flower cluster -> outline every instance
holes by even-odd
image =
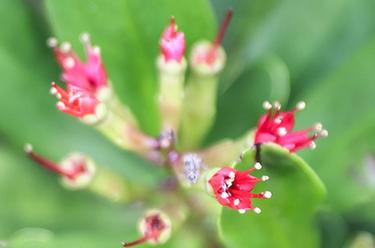
[[[49,38],[48,45],[52,48],[56,59],[62,70],[61,80],[66,84],[64,88],[53,82],[50,91],[58,100],[56,105],[59,110],[94,126],[111,140],[122,148],[136,153],[151,161],[168,169],[176,183],[175,187],[184,187],[188,185],[192,190],[196,188],[203,190],[208,183],[210,192],[221,205],[235,210],[242,214],[250,210],[258,214],[262,211],[252,203],[254,199],[269,199],[272,195],[270,191],[254,193],[257,184],[269,180],[268,176],[255,177],[252,172],[262,168],[259,149],[263,143],[272,142],[292,152],[308,147],[315,148],[315,140],[320,137],[329,135],[320,122],[309,128],[295,131],[295,114],[305,108],[305,102],[299,102],[295,108],[286,112],[281,112],[281,104],[276,101],[273,105],[267,101],[263,105],[267,112],[259,119],[252,142],[257,151],[254,166],[242,171],[225,165],[229,162],[223,158],[227,153],[220,144],[213,144],[214,149],[219,147],[218,152],[214,152],[215,162],[204,159],[210,156],[204,151],[197,149],[214,121],[219,74],[225,66],[226,58],[225,50],[220,45],[232,17],[232,11],[229,9],[214,40],[198,42],[193,46],[189,59],[190,70],[188,79],[185,83],[185,74],[187,67],[187,61],[184,56],[186,45],[184,33],[179,31],[174,16],[160,37],[160,54],[156,61],[159,75],[159,105],[163,124],[158,136],[151,137],[139,128],[136,119],[126,105],[118,101],[105,71],[99,48],[92,45],[88,33],[80,36],[86,50],[87,62],[82,62],[66,41],[59,45],[56,38]],[[125,194],[121,190],[115,192],[115,198],[120,199],[123,193],[126,200],[132,190],[128,182],[118,183],[118,177],[112,175],[103,177],[104,172],[90,159],[84,155],[75,153],[69,156],[60,163],[55,163],[34,152],[31,145],[26,145],[25,150],[29,157],[43,167],[60,175],[64,185],[71,189],[86,188],[98,177],[97,184],[91,189],[113,195],[115,181],[119,189],[128,187]],[[139,227],[142,237],[132,242],[122,244],[124,248],[147,242],[158,244],[164,243],[169,237],[173,226],[183,221],[185,215],[170,207],[176,204],[168,202],[163,207],[146,212],[139,222]],[[240,153],[240,147],[248,146],[248,135],[246,141],[228,142],[236,154]],[[161,192],[144,192],[135,187],[136,194],[144,194],[143,197],[153,197]],[[167,200],[188,197],[175,190],[174,195],[168,192]],[[219,169],[207,170],[216,166],[223,166]]]

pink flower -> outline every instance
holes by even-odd
[[[272,196],[271,192],[267,191],[257,194],[251,192],[256,184],[256,183],[268,180],[268,176],[264,176],[260,179],[253,176],[249,175],[254,169],[261,169],[262,167],[260,163],[256,163],[255,166],[245,171],[238,171],[230,167],[223,167],[210,178],[209,182],[217,200],[221,205],[237,210],[241,213],[244,213],[248,210],[252,210],[257,213],[262,212],[259,208],[252,206],[252,198],[262,198],[260,199],[269,198]]]
[[[327,130],[322,129],[322,124],[318,123],[312,127],[296,131],[293,131],[295,123],[295,112],[305,109],[305,102],[299,102],[294,110],[286,112],[280,112],[281,106],[277,101],[273,106],[268,102],[264,102],[264,107],[268,112],[260,118],[255,134],[254,144],[272,142],[284,147],[291,152],[295,152],[300,149],[308,147],[315,148],[315,140],[319,137],[326,137],[328,134]],[[312,133],[312,135],[308,134]]]
[[[56,38],[50,38],[48,41],[49,46],[53,48],[56,59],[63,71],[61,78],[68,86],[75,86],[92,94],[96,94],[99,89],[104,86],[107,86],[107,77],[101,58],[99,47],[93,47],[91,44],[90,39],[88,34],[82,34],[81,39],[84,45],[86,51],[87,59],[86,63],[83,63],[72,49],[70,43],[63,42],[59,48]]]
[[[176,25],[174,17],[171,17],[170,23],[169,25],[164,31],[161,38],[160,42],[160,46],[161,52],[166,62],[173,60],[179,62],[181,62],[182,57],[184,56],[185,46],[185,40],[184,33],[180,32],[177,32],[177,25]]]
[[[105,70],[101,61],[100,50],[98,47],[92,47],[88,34],[84,34],[80,37],[86,49],[87,57],[87,63],[82,63],[74,51],[72,51],[69,43],[63,43],[59,48],[56,38],[50,38],[47,43],[53,48],[56,59],[63,71],[62,74],[62,79],[66,85],[66,89],[61,88],[57,84],[53,82],[50,92],[57,97],[58,101],[56,105],[59,110],[75,117],[83,119],[90,124],[95,123],[105,115],[105,107],[98,98],[106,91],[108,91],[108,82]]]

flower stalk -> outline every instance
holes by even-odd
[[[186,149],[191,149],[196,148],[202,142],[212,125],[215,118],[218,86],[218,76],[224,67],[226,60],[226,55],[223,49],[220,45],[232,16],[232,10],[229,10],[226,15],[216,37],[213,42],[205,41],[199,42],[193,46],[190,58],[190,63],[192,70],[192,72],[189,78],[185,95],[182,126],[181,129],[181,133],[182,147]]]

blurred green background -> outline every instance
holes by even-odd
[[[306,100],[307,109],[298,114],[298,126],[306,127],[318,121],[322,121],[330,133],[329,139],[319,140],[316,151],[304,151],[300,154],[316,172],[327,187],[327,197],[314,219],[319,228],[321,247],[373,247],[372,236],[375,230],[375,0],[192,0],[188,1],[164,0],[0,0],[0,240],[18,240],[13,247],[40,247],[43,240],[53,240],[55,247],[118,247],[122,240],[138,236],[136,229],[137,217],[141,211],[139,206],[114,204],[87,192],[70,192],[62,188],[54,177],[50,176],[27,159],[22,151],[23,143],[31,142],[44,154],[57,160],[70,151],[81,151],[91,156],[100,164],[134,182],[147,185],[157,185],[165,176],[158,168],[132,154],[120,150],[91,128],[56,110],[55,101],[48,93],[50,82],[59,78],[59,69],[45,40],[51,35],[73,42],[73,47],[83,54],[78,39],[79,34],[86,31],[90,33],[94,43],[100,45],[108,73],[120,98],[131,107],[146,132],[156,135],[161,125],[156,103],[157,84],[156,80],[155,59],[159,51],[158,40],[171,15],[175,16],[181,30],[185,32],[188,48],[199,39],[210,39],[214,36],[218,23],[228,7],[233,7],[235,16],[223,42],[229,59],[220,81],[217,119],[205,144],[227,137],[236,138],[255,125],[262,111],[261,104],[266,99],[279,99],[284,105],[293,106],[298,100]],[[185,227],[164,247],[204,247],[200,241],[204,235]],[[359,236],[364,246],[352,244]],[[33,244],[24,240],[35,240],[41,241]]]

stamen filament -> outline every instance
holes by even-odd
[[[63,176],[67,177],[71,179],[74,179],[76,175],[76,172],[68,172],[66,171],[60,166],[54,162],[45,158],[38,154],[34,152],[32,146],[29,144],[28,143],[25,147],[25,151],[30,158],[37,163],[43,167],[60,175]]]
[[[216,36],[213,42],[212,48],[210,50],[207,57],[207,62],[208,64],[212,64],[215,59],[216,59],[217,51],[224,37],[226,31],[231,20],[233,15],[233,11],[232,9],[228,9],[222,23]]]

